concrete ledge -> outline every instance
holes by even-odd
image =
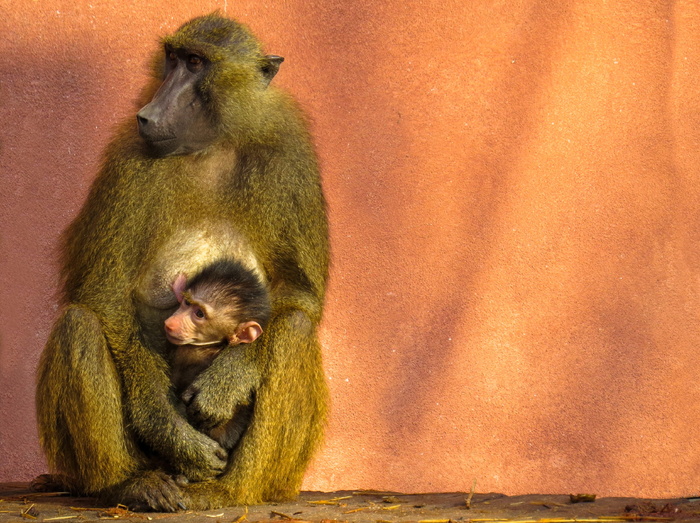
[[[467,508],[468,493],[406,494],[370,491],[304,492],[296,502],[242,507],[234,507],[200,512],[188,511],[173,514],[129,512],[125,507],[100,507],[93,498],[78,498],[56,493],[37,493],[30,490],[27,483],[0,483],[0,522],[35,520],[40,521],[92,521],[108,519],[151,521],[206,522],[246,523],[262,521],[308,521],[329,523],[337,521],[359,522],[421,522],[426,523],[507,521],[565,523],[571,521],[700,521],[700,499],[669,499],[601,498],[591,502],[571,503],[569,495],[537,495],[507,496],[495,493],[473,495]]]

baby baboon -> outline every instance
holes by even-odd
[[[207,369],[223,350],[236,350],[235,345],[255,342],[267,326],[270,314],[270,304],[267,290],[258,277],[239,262],[231,260],[222,260],[206,267],[188,282],[184,274],[180,273],[173,284],[173,290],[181,306],[165,322],[165,331],[168,341],[174,345],[171,356],[171,379],[177,396],[181,398],[187,389],[201,372]],[[230,420],[208,430],[203,427],[198,427],[220,444],[225,450],[231,450],[241,437],[251,419],[254,390],[260,379],[256,368],[252,365],[247,369],[251,383],[251,399],[237,407]]]

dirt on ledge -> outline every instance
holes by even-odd
[[[332,523],[339,522],[375,523],[414,522],[428,523],[512,521],[550,523],[636,521],[700,521],[700,498],[664,499],[598,498],[593,501],[573,497],[569,495],[535,495],[507,496],[495,493],[440,493],[410,494],[370,491],[302,492],[295,502],[241,507],[234,507],[205,511],[184,511],[176,513],[137,513],[129,511],[127,507],[100,507],[93,498],[78,498],[58,493],[37,493],[30,490],[28,483],[1,483],[0,488],[0,523],[33,520],[39,521],[76,522],[116,519],[138,521],[222,523],[283,522],[287,521]]]

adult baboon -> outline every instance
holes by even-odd
[[[269,84],[283,58],[263,54],[258,42],[243,25],[214,14],[194,19],[163,40],[165,62],[149,92],[156,94],[137,116],[139,132],[133,122],[125,124],[108,148],[85,205],[63,236],[63,310],[54,327],[41,358],[37,391],[37,407],[41,442],[51,466],[74,491],[141,508],[172,511],[180,507],[195,509],[287,499],[296,495],[310,457],[320,441],[326,413],[326,391],[316,330],[321,319],[328,267],[327,223],[317,164],[304,119],[290,97]],[[261,377],[250,425],[230,456],[216,441],[194,428],[176,409],[168,369],[163,322],[178,306],[170,286],[179,272],[193,274],[215,259],[233,257],[258,274],[270,288],[272,315],[266,332],[253,343],[224,352],[189,386],[188,416],[203,426],[216,426],[228,418],[235,407],[250,396],[242,371],[256,367]],[[174,482],[173,476],[188,478],[189,485]]]

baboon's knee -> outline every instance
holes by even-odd
[[[49,342],[58,350],[71,366],[82,366],[104,355],[106,351],[106,343],[100,320],[92,310],[80,305],[70,305],[63,313],[56,323]]]
[[[297,332],[302,335],[306,334],[311,335],[314,331],[314,325],[307,314],[300,310],[296,310],[289,313],[289,326]]]

